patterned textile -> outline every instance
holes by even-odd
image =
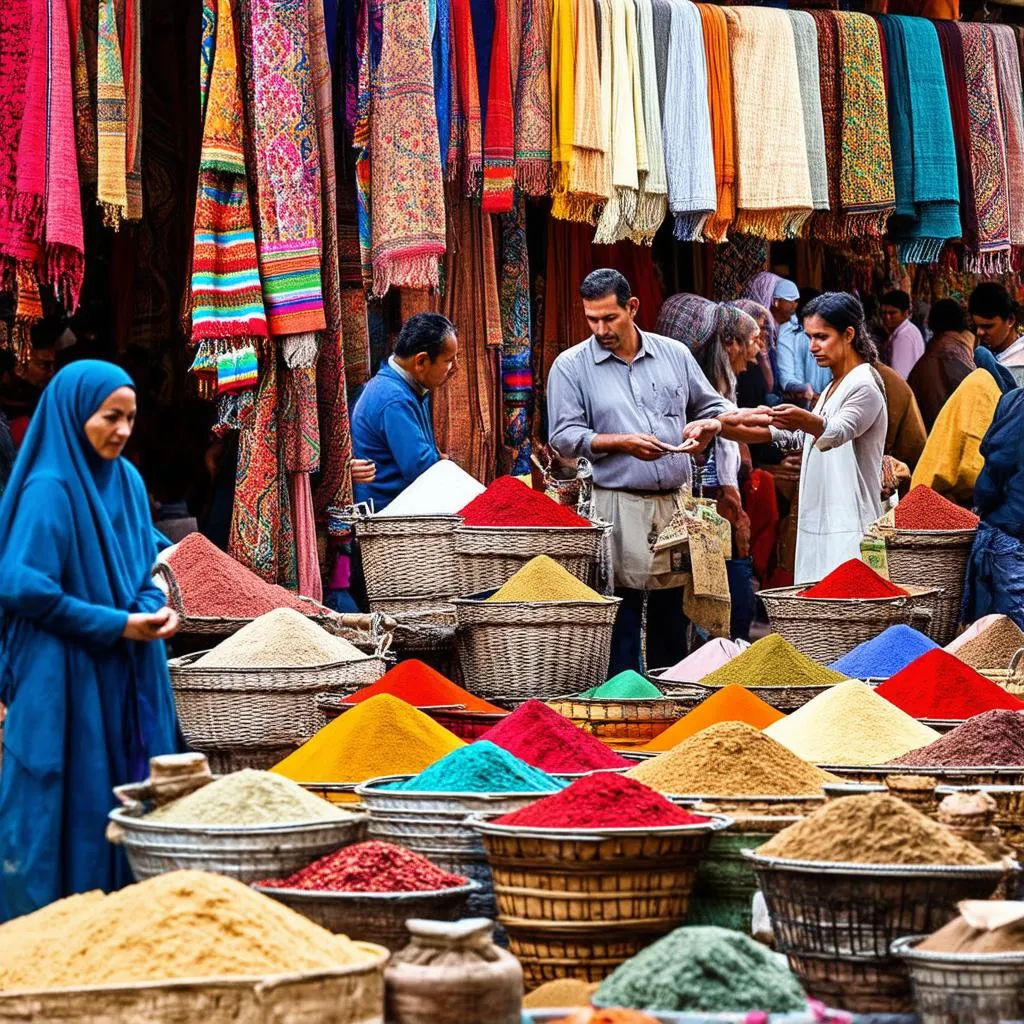
[[[342,332],[343,336],[346,378],[350,392],[369,380],[371,375],[370,342],[366,296],[362,288],[355,289],[347,287],[341,290]]]
[[[530,277],[526,230],[526,206],[524,197],[518,193],[513,212],[501,217],[501,275],[499,285],[499,297],[503,338],[501,362],[505,446],[512,450],[512,474],[530,473],[530,456],[531,452],[530,419],[532,400]]]
[[[445,252],[445,212],[429,44],[429,22],[426,0],[383,0],[382,44],[380,62],[374,87],[370,153],[373,194],[372,238],[373,294],[381,297],[392,287],[437,288],[440,256]]]
[[[117,228],[128,215],[127,174],[127,128],[125,82],[114,0],[99,0],[98,14],[97,85],[98,194],[97,200],[101,206],[105,225]]]
[[[745,290],[752,277],[768,265],[768,245],[767,240],[754,236],[733,233],[728,242],[714,249],[714,263],[712,275],[712,295],[719,301],[727,301],[740,295],[749,294]]]
[[[790,11],[789,15],[794,33],[796,49],[809,169],[811,180],[812,199],[815,210],[829,210],[828,187],[824,129],[822,117],[820,75],[818,49],[818,33],[814,19],[807,11]]]
[[[295,532],[297,588],[299,594],[319,602],[323,602],[323,583],[317,548],[316,526],[309,473],[292,473],[288,478],[290,505]]]
[[[95,107],[86,48],[86,34],[90,27],[94,29],[98,20],[95,9],[95,0],[72,0],[68,5],[68,12],[73,62],[74,118],[80,182],[95,186],[97,168]]]
[[[1024,246],[1024,112],[1022,106],[1021,67],[1016,32],[1009,25],[991,25],[995,51],[998,89],[1007,155],[1007,189],[1010,217],[1010,239],[1013,246]]]
[[[637,28],[640,58],[641,95],[648,168],[640,168],[639,182],[640,186],[636,213],[631,225],[630,239],[638,244],[651,244],[667,213],[667,179],[664,158],[662,114],[658,89],[654,32],[654,18],[651,0],[637,0]]]
[[[552,0],[550,48],[551,136],[552,189],[566,191],[571,179],[574,130],[575,49],[574,0]]]
[[[681,293],[669,297],[663,303],[658,313],[655,332],[686,344],[691,351],[701,346],[716,333],[721,322],[720,311],[729,308],[721,304],[697,295]]]
[[[838,22],[834,11],[811,11],[811,15],[815,22],[818,36],[819,76],[827,176],[828,204],[826,209],[816,213],[811,225],[811,234],[815,237],[830,238],[839,233],[841,220],[840,187],[841,165],[841,125],[842,121]]]
[[[729,57],[728,23],[721,9],[711,4],[699,4],[707,66],[708,102],[715,173],[716,208],[703,227],[704,238],[716,242],[724,242],[735,213],[736,176],[732,74]]]
[[[545,196],[550,192],[552,131],[551,84],[549,72],[549,48],[551,35],[550,10],[547,0],[522,0],[522,20],[519,47],[510,44],[510,52],[520,54],[515,95],[515,168],[516,182],[525,194],[534,197]]]
[[[290,473],[302,472],[307,473],[317,472],[320,466],[321,448],[317,400],[317,383],[316,368],[285,369],[283,379],[279,380],[278,447],[283,468]]]
[[[308,36],[308,6],[306,0],[252,0],[241,8],[247,15],[242,36],[248,92],[248,136],[255,173],[255,190],[258,218],[258,253],[268,327],[272,336],[296,335],[325,329],[320,266],[321,194],[319,154],[310,70]]]
[[[452,54],[456,87],[452,99],[452,116],[451,141],[446,175],[449,180],[461,182],[462,195],[474,195],[478,192],[483,166],[483,129],[475,44],[470,0],[452,0],[451,9],[454,48]]]
[[[122,50],[125,100],[126,172],[125,178],[126,194],[126,209],[125,218],[130,221],[141,221],[143,213],[142,188],[142,90],[141,67],[141,0],[124,0]]]
[[[495,19],[489,66],[487,110],[484,128],[482,202],[485,213],[509,213],[513,207],[513,192],[515,149],[513,118],[513,86],[509,47],[507,0],[494,0]]]
[[[451,91],[452,87],[451,64],[451,24],[449,0],[434,0],[431,6],[433,14],[433,36],[432,51],[435,100],[435,110],[438,127],[440,161],[443,169],[447,165],[451,126]]]

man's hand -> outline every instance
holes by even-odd
[[[148,642],[158,640],[168,640],[176,634],[180,626],[178,614],[168,606],[153,614],[136,613],[130,614],[122,635],[126,639],[142,642]]]
[[[351,462],[351,475],[353,483],[371,483],[375,480],[376,472],[376,465],[370,460],[353,458]]]
[[[707,446],[721,431],[722,425],[718,419],[700,419],[687,424],[683,431],[683,439],[698,442],[695,451],[703,451]]]
[[[655,461],[668,454],[662,442],[652,435],[642,434],[635,434],[631,435],[623,435],[619,445],[619,451],[645,461]]]

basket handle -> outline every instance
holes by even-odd
[[[1017,674],[1018,667],[1024,655],[1024,648],[1021,648],[1016,651],[1011,659],[1009,666],[1009,673],[1011,676]]]
[[[168,597],[171,607],[181,616],[185,615],[182,593],[173,570],[166,562],[158,560],[153,571],[153,576],[158,576],[166,583],[168,590]]]

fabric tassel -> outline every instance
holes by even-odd
[[[319,352],[319,345],[317,335],[312,332],[306,332],[299,334],[292,334],[281,339],[281,353],[285,366],[289,369],[308,369],[315,366]]]

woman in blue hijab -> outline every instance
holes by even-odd
[[[7,706],[0,778],[0,922],[27,913],[69,894],[95,889],[110,890],[131,881],[122,852],[105,840],[106,817],[113,804],[112,786],[146,777],[148,757],[178,750],[176,721],[163,641],[175,633],[178,619],[151,578],[156,549],[146,491],[137,471],[121,454],[135,424],[135,393],[130,377],[111,363],[81,360],[61,371],[46,388],[22,445],[0,504],[0,703]]]

